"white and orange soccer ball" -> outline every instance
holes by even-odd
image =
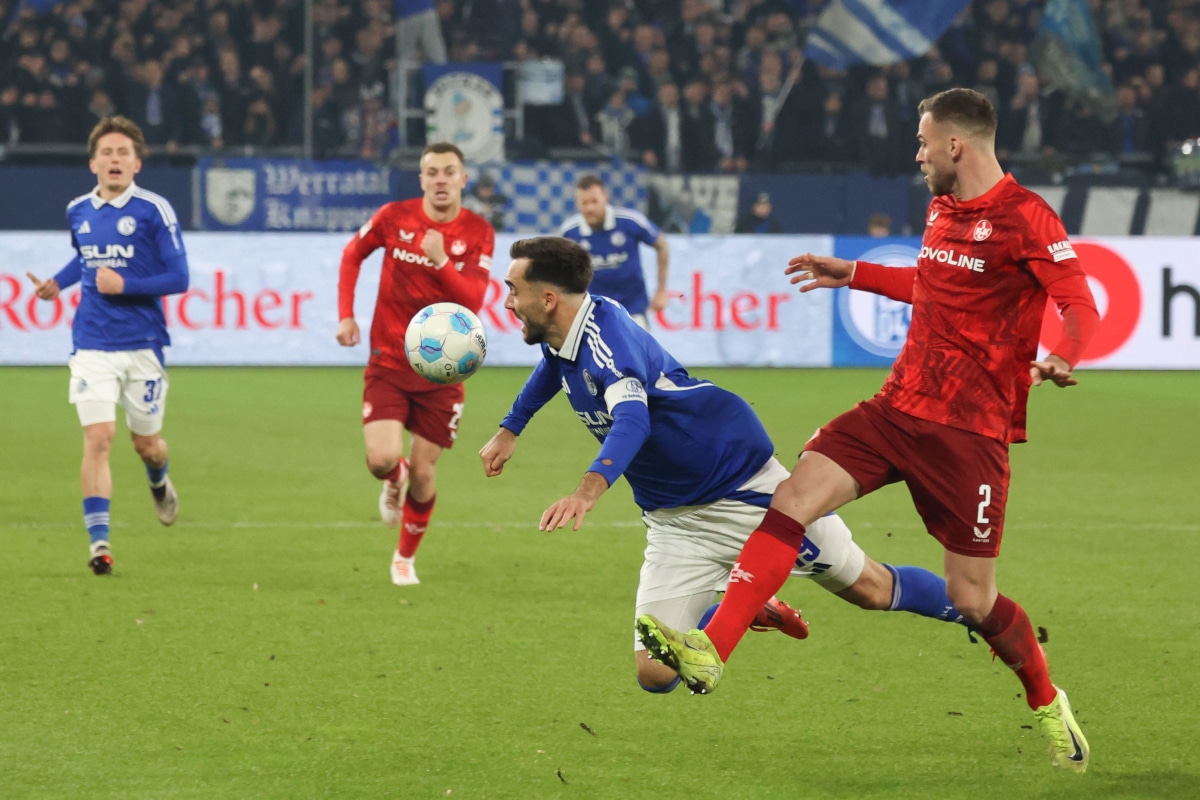
[[[464,306],[451,302],[440,302],[425,307],[412,318],[406,331],[405,348],[410,363],[414,370],[430,381],[440,384],[454,384],[464,381],[476,372],[485,361],[487,344],[485,330],[478,316]]]

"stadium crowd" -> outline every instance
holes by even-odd
[[[1101,33],[1104,62],[1116,88],[1118,111],[1110,123],[1049,87],[1031,59],[1032,42],[1040,24],[1044,0],[975,0],[927,55],[882,69],[828,70],[802,58],[804,36],[828,0],[359,0],[314,0],[314,141],[318,154],[343,153],[382,159],[396,140],[396,118],[387,89],[397,54],[397,24],[415,12],[434,12],[440,25],[441,45],[451,62],[557,58],[565,64],[564,101],[555,106],[527,106],[523,153],[541,155],[551,148],[585,148],[668,172],[735,171],[833,163],[862,165],[879,174],[909,170],[917,103],[923,96],[954,85],[971,86],[991,96],[1001,114],[999,145],[1004,160],[1057,161],[1136,158],[1157,162],[1180,141],[1200,136],[1200,0],[1091,0]],[[119,111],[139,122],[156,153],[183,145],[208,147],[298,145],[303,139],[304,31],[301,0],[0,0],[0,144],[79,142],[98,118]]]

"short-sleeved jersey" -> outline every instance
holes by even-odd
[[[422,198],[384,204],[344,249],[339,284],[339,318],[352,317],[355,285],[362,260],[379,247],[385,248],[378,295],[370,334],[371,364],[400,371],[413,391],[432,390],[438,387],[415,373],[410,367],[404,349],[404,337],[409,322],[420,309],[435,302],[456,302],[477,313],[482,305],[489,279],[494,248],[494,230],[484,218],[464,208],[451,222],[435,223],[424,212]],[[443,235],[448,263],[439,268],[424,253],[421,242],[429,229],[439,230]]]
[[[606,205],[603,227],[595,231],[579,213],[567,219],[561,228],[561,235],[577,242],[592,255],[593,278],[589,288],[593,293],[617,300],[632,314],[646,313],[649,302],[639,249],[641,243],[653,246],[660,236],[660,229],[645,216],[634,210]]]
[[[930,205],[913,290],[913,310],[907,341],[880,393],[898,409],[910,415],[1010,442],[1026,440],[1026,408],[1030,385],[1029,364],[1036,356],[1049,285],[1066,277],[1084,275],[1059,216],[1041,198],[1006,175],[996,186],[978,198],[962,203],[951,195],[936,197]]]
[[[77,258],[60,275],[70,272],[71,278],[58,281],[63,289],[77,277],[81,284],[81,299],[71,330],[75,349],[121,351],[150,348],[158,351],[170,344],[160,295],[186,290],[187,284],[186,254],[174,209],[165,198],[132,184],[123,194],[109,201],[102,200],[96,191],[76,198],[67,205],[67,217]],[[104,266],[119,271],[126,281],[126,294],[105,296],[96,288],[96,272]],[[156,292],[137,293],[137,285],[148,278]]]
[[[578,313],[559,351],[542,344],[543,359],[535,368],[502,426],[519,435],[535,412],[560,390],[564,391],[576,415],[602,444],[612,429],[614,408],[621,403],[642,403],[649,407],[649,436],[624,472],[638,505],[645,510],[706,504],[730,497],[766,506],[769,496],[739,491],[773,456],[773,443],[751,407],[742,398],[705,380],[694,378],[649,334],[640,328],[616,303],[605,297],[588,295]]]

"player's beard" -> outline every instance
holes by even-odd
[[[925,182],[929,190],[933,196],[942,196],[952,194],[956,180],[956,176],[943,173],[933,174],[925,173]]]
[[[545,341],[548,330],[547,325],[536,323],[528,319],[521,319],[524,326],[523,339],[528,344],[539,344]]]

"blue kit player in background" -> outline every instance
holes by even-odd
[[[109,522],[112,481],[109,457],[115,432],[116,405],[123,406],[135,451],[145,464],[158,520],[165,526],[175,523],[179,500],[168,474],[168,447],[161,434],[168,387],[162,349],[170,343],[161,302],[162,295],[186,292],[189,281],[187,259],[174,210],[165,198],[136,186],[133,178],[140,170],[145,138],[137,125],[122,116],[100,120],[88,138],[90,166],[99,183],[91,193],[73,199],[66,210],[76,256],[52,278],[42,281],[30,273],[38,298],[53,301],[61,291],[80,281],[81,297],[72,328],[74,351],[70,359],[69,400],[74,404],[85,435],[81,471],[84,519],[91,541],[90,569],[97,575],[111,574],[113,565],[109,544]]]
[[[636,614],[649,612],[701,627],[718,593],[725,590],[741,546],[763,518],[775,486],[788,477],[761,422],[745,400],[707,381],[694,378],[612,300],[588,292],[592,266],[587,251],[565,238],[544,237],[514,242],[506,280],[509,292],[505,305],[521,322],[524,341],[540,345],[543,355],[497,432],[479,452],[488,477],[499,475],[514,453],[517,439],[536,412],[562,389],[576,414],[602,445],[576,490],[543,512],[540,530],[559,529],[573,520],[576,531],[599,498],[622,474],[629,482],[647,528],[647,544],[636,598]],[[957,623],[960,618],[946,596],[944,580],[921,568],[884,566],[866,557],[839,516],[827,515],[809,529],[810,549],[799,556],[792,574],[812,578],[817,584],[864,608],[908,611]],[[777,628],[796,638],[806,638],[808,627],[795,610],[772,596],[758,613],[755,629]],[[679,682],[675,671],[650,659],[635,638],[638,683],[649,692],[668,692]]]
[[[561,235],[579,243],[591,255],[593,274],[591,289],[595,293],[618,301],[644,330],[649,328],[649,313],[664,310],[668,302],[669,245],[666,238],[654,223],[635,210],[611,206],[604,183],[596,175],[586,175],[577,182],[575,197],[578,213],[567,219],[561,230]],[[657,288],[652,298],[648,294],[639,249],[641,243],[654,247],[657,255]]]

